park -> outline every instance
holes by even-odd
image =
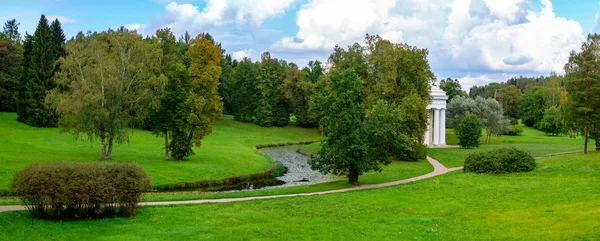
[[[170,28],[159,29],[149,37],[123,27],[98,32],[76,33],[67,39],[58,20],[41,15],[35,33],[21,37],[16,20],[7,21],[0,35],[0,51],[8,60],[0,63],[0,157],[0,240],[431,240],[600,240],[600,79],[595,72],[600,71],[600,35],[590,34],[579,50],[571,52],[564,73],[538,77],[516,77],[462,90],[459,79],[437,79],[430,66],[428,49],[392,41],[378,35],[366,35],[363,42],[345,46],[336,45],[326,63],[311,61],[304,67],[264,52],[257,61],[233,58],[210,33],[175,35]]]

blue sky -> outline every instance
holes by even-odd
[[[41,14],[60,20],[67,35],[71,36],[80,31],[100,31],[121,26],[137,29],[142,34],[151,34],[158,28],[169,27],[178,35],[188,30],[193,34],[210,31],[228,52],[239,58],[246,56],[258,61],[261,52],[270,51],[273,56],[295,62],[302,66],[314,59],[325,61],[335,44],[345,45],[362,41],[366,33],[378,34],[394,42],[402,42],[429,49],[431,66],[438,78],[459,78],[464,87],[483,84],[493,81],[502,81],[513,76],[538,76],[556,72],[560,74],[571,50],[577,49],[588,33],[593,32],[597,27],[596,15],[600,6],[598,0],[445,0],[415,1],[409,0],[231,0],[180,1],[154,0],[116,1],[46,0],[6,1],[0,9],[0,22],[15,18],[21,23],[19,31],[33,33]]]

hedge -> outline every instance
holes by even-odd
[[[466,156],[464,166],[464,172],[487,173],[499,174],[503,173],[522,172],[528,172],[534,170],[536,167],[536,163],[534,158],[528,152],[517,149],[513,147],[508,148],[501,148],[483,152],[472,153]]]
[[[54,219],[91,218],[114,215],[130,216],[134,215],[142,193],[149,191],[151,187],[150,179],[143,169],[137,164],[114,163],[100,163],[52,162],[54,163],[31,164],[17,173],[13,179],[12,187],[24,203],[33,216]]]

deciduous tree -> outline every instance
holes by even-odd
[[[204,137],[212,132],[213,122],[222,115],[222,105],[221,98],[218,94],[218,90],[219,78],[221,74],[220,62],[223,57],[220,47],[216,46],[213,40],[204,34],[200,34],[195,38],[190,41],[190,46],[186,54],[190,60],[190,67],[188,68],[189,82],[188,97],[187,101],[190,106],[190,113],[188,120],[191,127],[188,137],[193,141],[196,146],[201,147],[201,141]]]
[[[134,113],[145,113],[144,109],[152,96],[152,90],[161,84],[152,70],[158,63],[159,48],[151,43],[142,39],[136,32],[108,30],[110,31],[85,36],[81,34],[67,44],[67,57],[60,60],[61,70],[57,76],[57,82],[61,87],[51,91],[46,100],[60,115],[59,126],[63,132],[68,132],[76,136],[85,135],[90,141],[99,138],[102,146],[102,159],[110,159],[114,142],[121,143],[129,141],[129,128],[134,123],[134,119],[143,117]]]

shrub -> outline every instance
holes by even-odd
[[[511,147],[509,148],[501,148],[484,152],[470,153],[465,159],[464,168],[464,172],[487,173],[499,174],[503,173],[522,172],[528,172],[534,170],[536,167],[535,159],[527,152]]]
[[[461,123],[457,129],[457,136],[459,140],[459,145],[464,148],[474,148],[479,147],[480,143],[480,138],[482,133],[482,129],[480,121],[478,117],[474,115],[467,115],[461,122]]]
[[[142,193],[151,190],[150,178],[138,164],[112,163],[89,163],[55,162],[56,163],[33,164],[29,165],[15,175],[12,186],[30,211],[33,216],[55,219],[84,218],[90,218],[120,214],[126,216],[133,216]]]
[[[504,135],[515,136],[520,135],[524,130],[522,126],[518,125],[512,125],[511,128],[504,132]]]

